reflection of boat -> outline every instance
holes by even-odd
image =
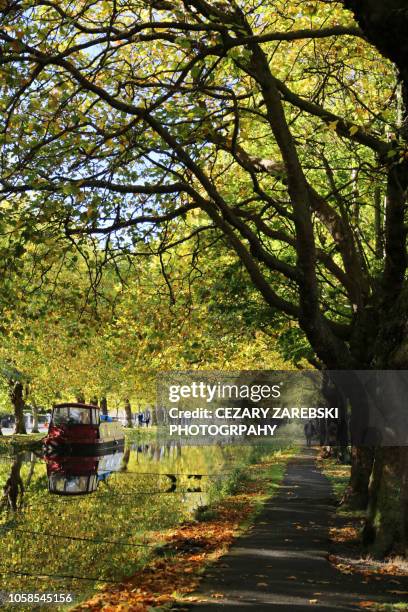
[[[48,483],[49,492],[59,495],[85,495],[93,492],[97,489],[99,482],[108,478],[111,473],[119,471],[123,457],[123,452],[116,452],[112,454],[88,457],[82,456],[69,456],[65,455],[57,456],[46,456]]]
[[[111,417],[101,415],[99,407],[78,403],[64,403],[54,406],[47,436],[44,441],[47,452],[85,453],[89,455],[97,455],[113,449],[124,448],[124,433],[122,425]]]

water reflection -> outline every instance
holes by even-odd
[[[91,591],[98,582],[115,582],[133,573],[150,558],[153,549],[160,541],[163,531],[189,519],[198,507],[207,505],[220,489],[228,473],[249,462],[253,447],[181,447],[174,440],[160,445],[153,443],[128,445],[124,451],[98,457],[39,457],[31,453],[20,453],[13,456],[0,456],[0,559],[1,591],[54,591],[75,592],[81,598]]]
[[[86,495],[96,491],[100,482],[106,480],[112,472],[116,472],[120,471],[124,455],[123,451],[96,457],[64,456],[44,456],[47,465],[48,487],[49,492],[59,495]]]
[[[3,487],[3,493],[0,506],[0,510],[8,509],[14,511],[21,509],[23,504],[24,490],[24,485],[20,473],[23,460],[23,453],[18,453],[12,462],[10,473]]]

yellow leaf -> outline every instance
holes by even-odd
[[[349,130],[350,135],[352,136],[356,134],[358,132],[359,128],[357,126],[353,125]]]
[[[328,126],[330,130],[336,131],[338,126],[339,120],[336,120],[329,123]]]

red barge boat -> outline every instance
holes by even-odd
[[[116,451],[124,447],[124,432],[121,423],[112,417],[101,414],[97,406],[79,403],[62,403],[54,406],[48,430],[48,434],[44,440],[44,444],[46,453],[65,454],[77,454],[98,455]]]

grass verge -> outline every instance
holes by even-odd
[[[31,433],[27,434],[14,434],[10,436],[0,436],[0,453],[11,452],[13,453],[26,450],[29,450],[33,447],[39,446],[42,438],[44,438],[45,433]]]
[[[373,605],[371,608],[367,608],[373,612],[408,612],[408,603],[402,602],[391,604],[386,603],[384,604],[376,604],[372,601]]]
[[[332,545],[332,552],[329,556],[329,561],[335,566],[337,570],[345,574],[359,574],[365,582],[380,582],[385,593],[388,588],[394,595],[406,597],[408,593],[404,585],[407,574],[407,565],[405,559],[391,558],[381,561],[374,559],[362,549],[360,535],[365,515],[364,511],[350,511],[346,505],[339,505],[330,530],[330,538]],[[349,465],[342,465],[332,458],[324,459],[318,458],[317,462],[319,467],[329,480],[336,500],[340,504],[348,483],[351,469]],[[408,612],[408,606],[407,602],[381,603],[368,600],[359,603],[359,607],[373,612]]]
[[[119,585],[106,586],[89,600],[77,606],[73,610],[99,610],[128,609],[143,612],[153,609],[167,608],[178,603],[188,603],[196,600],[191,594],[196,590],[201,577],[207,567],[226,552],[236,537],[247,531],[265,502],[280,485],[288,459],[293,455],[295,451],[280,451],[240,470],[234,471],[212,492],[213,503],[196,511],[194,518],[168,531],[152,534],[152,539],[161,542],[152,558],[142,570]]]
[[[137,442],[150,441],[157,438],[160,429],[156,426],[146,427],[142,427],[136,426],[131,428],[124,427],[125,437],[131,442]]]
[[[340,464],[333,458],[322,459],[318,457],[318,465],[322,471],[329,480],[331,484],[333,492],[338,502],[340,503],[349,480],[351,467],[350,465],[346,465]]]

